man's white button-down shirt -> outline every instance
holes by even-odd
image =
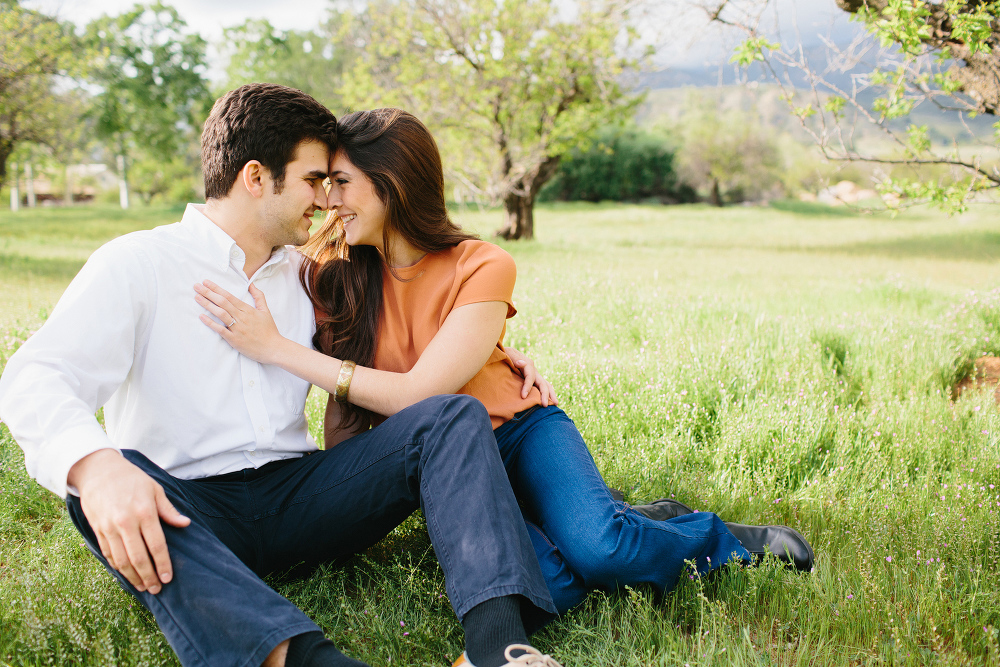
[[[307,431],[304,406],[309,384],[277,367],[263,365],[242,356],[198,319],[205,311],[195,302],[193,285],[208,278],[251,305],[250,282],[266,294],[268,306],[282,335],[308,346],[314,331],[314,310],[297,277],[302,257],[291,248],[279,248],[249,280],[243,271],[245,254],[228,235],[206,217],[199,206],[189,204],[180,223],[125,235],[99,248],[74,279],[44,325],[11,357],[0,379],[0,416],[24,451],[27,471],[44,486],[64,498],[69,468],[84,456],[103,448],[136,449],[174,476],[188,479],[222,474],[317,450]],[[94,416],[103,405],[106,433]]]

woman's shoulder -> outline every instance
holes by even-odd
[[[502,248],[492,243],[477,239],[469,239],[461,242],[451,250],[453,254],[460,263],[471,263],[477,266],[487,262],[496,262],[506,265],[514,265],[513,258]]]

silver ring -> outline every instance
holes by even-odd
[[[232,322],[230,324],[226,325],[226,328],[229,329],[238,322],[237,321],[235,318],[234,318]]]

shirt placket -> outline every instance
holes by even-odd
[[[263,391],[263,385],[261,381],[262,369],[261,364],[240,354],[240,366],[243,396],[254,434],[254,443],[246,452],[247,458],[254,467],[259,467],[258,450],[266,450],[274,446],[274,434]],[[248,287],[251,281],[247,279],[242,269],[246,257],[235,243],[230,252],[231,267]],[[273,262],[273,258],[255,274],[255,279],[271,272],[262,270]],[[247,293],[239,297],[251,306],[252,300]]]
[[[241,355],[240,360],[244,399],[254,432],[255,439],[254,444],[248,451],[248,456],[252,459],[256,458],[258,449],[266,449],[274,444],[274,435],[263,395],[261,379],[261,364]]]

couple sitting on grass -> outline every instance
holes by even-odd
[[[94,252],[40,330],[11,358],[0,381],[0,415],[24,450],[28,473],[65,500],[72,520],[97,558],[152,613],[183,665],[363,665],[338,651],[306,615],[262,581],[262,576],[349,556],[374,544],[420,507],[445,578],[450,601],[466,632],[466,649],[457,666],[558,665],[529,645],[528,634],[583,600],[588,591],[648,583],[661,593],[673,589],[687,562],[703,574],[733,559],[749,564],[769,550],[799,570],[812,567],[812,549],[791,528],[738,526],[668,499],[633,508],[607,488],[573,422],[557,407],[553,389],[518,352],[502,346],[506,318],[513,316],[514,262],[504,251],[461,230],[446,215],[441,161],[433,138],[414,116],[392,108],[351,114],[339,120],[307,94],[272,84],[250,84],[218,99],[201,135],[207,204],[189,205],[180,223],[122,236]],[[319,452],[309,436],[303,407],[311,383],[330,391],[325,421],[326,449]],[[313,213],[334,209],[323,229],[309,239]],[[105,406],[106,433],[93,415]]]

